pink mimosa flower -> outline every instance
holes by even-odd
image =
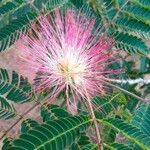
[[[103,80],[108,76],[116,73],[116,70],[108,70],[108,65],[114,62],[111,61],[113,57],[110,52],[113,45],[113,40],[105,35],[100,34],[101,26],[95,26],[96,18],[92,18],[85,15],[79,11],[72,10],[68,10],[64,13],[59,10],[55,10],[53,13],[47,16],[42,16],[38,19],[38,23],[34,23],[32,26],[32,34],[24,35],[18,42],[18,47],[24,51],[28,57],[24,58],[28,63],[31,68],[31,73],[38,69],[37,77],[35,79],[35,84],[34,84],[36,91],[49,89],[51,98],[55,98],[59,95],[61,91],[64,91],[67,102],[68,110],[75,114],[77,110],[77,105],[78,101],[84,101],[88,98],[99,95],[105,93],[105,88],[106,84]]]

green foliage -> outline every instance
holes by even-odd
[[[29,22],[30,24],[32,20],[36,18],[36,16],[35,12],[30,13],[28,12],[22,15],[23,16],[19,15],[18,14],[18,18],[14,17],[16,15],[14,15],[16,11],[20,11],[18,10],[27,5],[28,5],[27,1],[23,0],[11,0],[7,1],[2,1],[0,7],[0,21],[2,29],[1,27],[0,32],[0,52],[8,48],[13,44],[15,43],[15,41],[19,39],[22,34],[26,32],[29,26]],[[7,23],[3,25],[4,19],[7,20]],[[6,19],[7,17],[8,19],[8,20]]]
[[[70,1],[75,7],[79,9],[80,8],[87,2],[83,0],[70,0]]]
[[[12,146],[6,148],[6,150],[24,150],[35,149],[39,150],[40,149],[55,150],[57,149],[62,150],[67,146],[71,145],[74,140],[78,137],[80,136],[80,132],[85,130],[87,126],[88,125],[89,125],[91,121],[89,118],[90,117],[82,116],[76,116],[78,117],[73,117],[63,118],[58,120],[48,121],[46,123],[36,126],[32,129],[31,129],[27,132],[23,134],[21,134],[19,138],[13,141]]]
[[[97,108],[95,110],[96,112],[100,112],[98,113],[104,117],[107,115],[109,115],[112,111],[116,109],[117,105],[117,104],[114,99],[110,100],[106,98],[96,97],[95,97],[93,101],[94,105],[95,104]]]
[[[0,119],[9,119],[14,117],[15,115],[16,117],[16,112],[14,106],[9,104],[4,98],[0,96]]]
[[[144,7],[135,1],[130,1],[120,0],[111,1],[113,0],[99,0],[99,6],[97,6],[105,24],[107,24],[103,27],[106,27],[106,32],[107,30],[111,31],[112,38],[113,37],[114,37],[116,45],[115,45],[117,49],[118,47],[122,50],[124,50],[130,53],[142,54],[146,55],[150,50],[147,46],[144,40],[146,38],[150,38],[150,25],[148,19],[150,12],[149,14],[149,9]]]
[[[34,120],[30,119],[25,119],[27,120],[22,121],[21,128],[21,133],[26,133],[30,130],[39,125],[39,123]]]
[[[50,120],[62,118],[69,117],[70,115],[68,112],[63,109],[62,110],[59,106],[55,105],[46,104],[42,106],[41,111],[41,117],[43,118],[43,122]]]
[[[133,116],[132,124],[139,128],[140,130],[149,136],[150,136],[150,105],[148,104],[142,104],[135,112]]]
[[[32,20],[36,18],[36,14],[34,13],[27,13],[29,14],[25,14],[25,15],[18,18],[10,22],[9,25],[6,26],[1,29],[0,30],[0,51],[2,51],[9,47],[13,44],[14,44],[14,42],[20,38],[23,33],[27,33],[26,32],[29,26],[29,24]]]
[[[109,145],[106,145],[107,148],[111,150],[115,150],[113,149],[118,150],[123,150],[121,149],[126,150],[132,150],[134,149],[130,148],[126,145],[118,143],[113,143]]]
[[[13,141],[13,139],[11,138],[7,138],[3,141],[3,145],[2,150],[6,150],[7,147],[11,146],[11,145]]]
[[[143,40],[143,37],[150,38],[150,28],[149,15],[149,11],[148,7],[144,7],[144,6],[148,6],[148,2],[142,1],[134,1],[128,2],[126,5],[124,0],[120,1],[104,0],[91,0],[90,5],[97,11],[98,9],[101,16],[101,17],[105,24],[108,21],[111,26],[108,26],[107,29],[108,29],[113,26],[112,31],[116,36],[116,32],[121,29],[121,37],[119,36],[116,42],[116,46],[118,49],[118,45],[124,50],[133,53],[147,54],[147,50],[149,53],[149,49],[146,45]],[[83,3],[84,4],[89,2],[88,1],[86,2],[81,0],[77,1],[67,0],[54,0],[42,1],[34,0],[33,3],[28,3],[23,0],[13,0],[7,2],[2,3],[1,8],[1,14],[9,14],[11,11],[13,15],[14,14],[18,11],[27,6],[32,8],[30,11],[28,10],[20,16],[15,19],[16,20],[12,19],[7,26],[4,26],[0,31],[0,51],[2,51],[11,46],[21,35],[27,31],[29,26],[33,20],[35,20],[40,13],[41,7],[43,7],[46,12],[47,13],[53,10],[58,7],[61,7],[68,3],[72,3],[77,8],[82,8]],[[132,38],[135,42],[133,42],[131,46],[127,47],[128,42],[121,39],[127,39],[128,36]],[[136,44],[137,42],[141,43],[145,48],[141,49],[143,47],[137,48]],[[118,13],[119,8],[120,12]],[[142,36],[142,37],[139,37],[139,35]]]
[[[75,143],[73,143],[69,149],[70,150],[89,150],[87,149],[92,150],[98,150],[98,149],[97,145],[92,143],[89,138],[88,135],[87,137],[85,133],[83,133],[82,135],[81,133],[80,139],[79,137],[79,141],[78,139]]]
[[[150,61],[148,58],[142,57],[141,56],[140,63],[140,69],[139,67],[140,71],[140,72],[142,75],[147,74],[149,73],[149,69],[150,65],[149,67]]]
[[[17,103],[23,103],[31,100],[32,96],[31,98],[31,87],[29,83],[28,83],[26,79],[25,79],[21,76],[20,76],[15,72],[14,71],[10,74],[8,74],[8,71],[4,69],[0,69],[0,94],[5,100],[6,101],[13,101]]]
[[[134,2],[137,3],[142,6],[148,8],[150,8],[150,1],[148,0],[138,0]]]
[[[19,7],[21,6],[21,3],[22,5],[24,1],[22,0],[14,0],[10,1],[6,1],[6,4],[5,1],[3,5],[1,5],[0,10],[0,16],[4,15],[5,14],[9,13],[13,10],[14,10]]]
[[[101,118],[106,117],[112,115],[114,115],[119,106],[120,106],[125,103],[126,103],[126,99],[123,93],[115,92],[114,93],[112,96],[113,97],[94,97],[93,102],[94,107],[95,105],[95,112],[98,118],[99,117]]]
[[[103,142],[106,143],[111,143],[115,142],[116,137],[116,133],[115,130],[110,127],[106,125],[103,127],[102,134],[103,132]]]
[[[80,115],[76,116],[71,116],[64,110],[56,105],[48,105],[41,108],[42,116],[47,116],[47,120],[44,120],[44,123],[40,124],[34,120],[27,119],[22,122],[21,129],[21,135],[16,139],[5,139],[3,149],[8,150],[23,150],[36,149],[55,150],[59,149],[62,150],[67,147],[70,150],[86,150],[84,149],[99,150],[96,144],[92,143],[88,135],[87,128],[91,124],[92,120],[87,116]],[[150,107],[146,105],[142,105],[136,112],[131,123],[122,120],[114,117],[110,118],[103,118],[101,119],[97,118],[97,121],[104,125],[103,128],[102,133],[104,145],[107,149],[112,150],[114,149],[119,150],[121,149],[130,150],[135,146],[139,149],[149,150],[150,146],[149,123],[149,115]],[[131,143],[122,143],[122,144],[115,142],[116,136],[118,133],[123,135]],[[62,113],[62,115],[59,114]]]
[[[36,0],[32,1],[35,3],[30,2],[32,3],[22,0],[13,0],[5,3],[5,2],[0,5],[0,21],[2,20],[3,22],[3,17],[7,16],[5,15],[10,16],[11,20],[7,22],[9,22],[9,23],[0,29],[0,52],[3,51],[8,48],[18,40],[21,36],[27,32],[33,20],[35,21],[40,14],[40,8],[42,11],[41,5],[45,8],[44,9],[46,12],[47,13],[51,11],[57,7],[61,7],[62,6],[69,1],[67,0],[50,0],[46,2],[42,5],[43,4],[39,4],[43,2],[40,1],[40,2]],[[25,13],[22,14],[22,11],[20,14],[20,10],[24,11],[25,9]],[[16,16],[17,13],[17,18],[14,19],[13,15]],[[12,14],[10,15],[9,15],[10,11]],[[39,5],[39,9],[38,7]],[[26,8],[27,6],[27,10]],[[0,23],[2,23],[1,21]],[[2,15],[3,13],[3,16]]]
[[[53,9],[57,8],[61,7],[69,1],[67,0],[48,0],[48,1],[46,5],[47,10],[55,10]]]
[[[12,72],[10,75],[7,70],[3,69],[0,69],[0,118],[3,119],[9,119],[15,117],[17,115],[16,112],[16,111],[14,107],[12,103],[11,105],[11,101],[18,103],[22,103],[30,101],[32,97],[31,96],[31,87],[27,81],[27,80],[23,78],[24,77],[18,75],[16,72]]]
[[[144,36],[148,38],[150,38],[150,25],[146,24],[143,22],[139,20],[129,17],[128,17],[124,15],[120,14],[115,23],[116,27],[121,28],[124,32],[124,30],[128,32],[131,31],[131,32],[133,31],[134,33],[138,33],[139,35]]]
[[[150,132],[150,126],[149,128],[150,120],[149,122],[150,118],[150,107],[149,103],[148,105],[143,104],[141,105],[140,105],[136,111],[134,113],[133,118],[131,123],[138,128],[144,133],[150,137],[149,130]],[[141,150],[143,149],[136,144],[131,143],[132,147],[137,150]]]
[[[142,148],[146,150],[149,150],[150,146],[150,136],[149,136],[143,132],[138,128],[137,127],[125,122],[120,119],[114,118],[109,118],[107,119],[103,119],[101,122],[108,125],[109,126],[110,126],[116,130],[117,131],[123,134],[125,137],[134,142]]]
[[[128,52],[133,53],[145,54],[146,55],[149,51],[148,47],[145,44],[141,39],[135,36],[131,35],[127,33],[119,32],[121,31],[117,31],[114,33],[113,34],[115,40],[116,46],[119,49],[123,49]]]
[[[136,4],[132,4],[132,5],[125,6],[123,10],[125,10],[123,11],[129,15],[130,16],[134,16],[132,17],[139,19],[137,20],[142,20],[144,22],[149,24],[150,22],[149,23],[150,15],[150,9],[145,8],[140,6]]]

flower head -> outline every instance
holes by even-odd
[[[38,70],[37,76],[35,79],[35,87],[37,91],[41,90],[50,89],[50,96],[54,98],[58,96],[61,91],[64,91],[66,96],[68,107],[72,112],[76,111],[76,107],[72,110],[72,106],[77,104],[77,100],[84,100],[88,97],[92,97],[101,94],[105,94],[105,82],[103,82],[106,77],[115,73],[115,70],[108,70],[108,65],[112,63],[111,61],[112,57],[110,54],[110,50],[113,45],[113,40],[105,35],[99,34],[101,30],[101,26],[95,26],[96,18],[92,18],[84,15],[81,11],[76,11],[72,9],[65,12],[66,13],[56,10],[47,16],[41,16],[38,20],[38,22],[32,25],[32,33],[28,35],[23,36],[18,42],[18,46],[22,49],[28,54],[28,58],[24,58],[29,63],[30,67],[34,70]]]

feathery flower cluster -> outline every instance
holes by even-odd
[[[105,93],[105,88],[106,84],[104,81],[105,77],[116,73],[116,70],[108,70],[108,65],[114,62],[111,61],[112,57],[110,50],[113,45],[113,40],[100,33],[101,27],[95,25],[96,18],[92,18],[84,15],[81,11],[76,11],[72,9],[68,9],[65,13],[57,9],[53,13],[46,16],[41,16],[38,20],[38,22],[32,25],[32,32],[28,35],[24,35],[18,42],[18,47],[24,51],[28,57],[24,58],[28,63],[31,69],[31,73],[38,70],[37,76],[35,79],[35,87],[37,91],[41,90],[50,89],[50,95],[53,99],[57,97],[61,91],[65,92],[68,108],[72,113],[76,113],[77,109],[76,105],[78,100],[83,101],[94,96]]]

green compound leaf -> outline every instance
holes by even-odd
[[[24,0],[10,0],[12,1],[7,1],[3,3],[5,4],[1,5],[0,10],[0,17],[4,16],[4,15],[16,10],[18,8],[24,3]]]
[[[34,120],[30,119],[28,119],[24,120],[21,124],[21,131],[22,133],[26,133],[33,128],[39,125],[39,123]]]
[[[119,119],[115,118],[107,118],[109,119],[98,120],[101,122],[111,127],[117,131],[123,134],[124,136],[138,145],[142,148],[144,149],[142,150],[149,150],[150,148],[150,137],[148,136],[138,128],[137,127],[123,121]]]
[[[5,49],[9,47],[13,44],[15,43],[15,41],[19,39],[24,32],[25,34],[27,30],[29,26],[29,25],[32,21],[36,19],[37,15],[36,13],[30,13],[30,12],[26,14],[16,19],[15,19],[9,23],[9,24],[4,27],[0,29],[0,52],[5,50]]]
[[[0,29],[0,52],[3,51],[8,48],[18,40],[22,35],[23,34],[27,32],[29,27],[33,20],[34,22],[40,13],[38,14],[34,11],[31,12],[28,12],[11,21],[9,24]],[[45,4],[46,12],[47,13],[48,13],[58,7],[60,7],[67,3],[69,1],[67,0],[50,0]],[[15,5],[11,3],[11,7],[7,8],[9,7],[6,5],[10,5],[10,2],[7,3],[9,4],[5,4],[6,10],[9,9],[8,11],[12,9],[14,9]],[[24,2],[23,0],[16,0],[14,1],[18,1],[19,5],[22,1]],[[25,1],[24,6],[26,3]],[[4,13],[3,10],[2,13]]]
[[[146,38],[149,39],[150,37],[150,23],[149,19],[150,15],[150,10],[147,5],[147,7],[143,7],[138,1],[134,0],[130,1],[122,0],[118,0],[114,1],[110,0],[99,0],[99,7],[103,8],[103,11],[99,11],[100,16],[102,17],[104,21],[103,21],[107,27],[106,31],[107,30],[108,30],[112,32],[111,36],[115,39],[116,42],[115,47],[119,49],[124,50],[130,53],[140,54],[145,55],[150,52],[150,50],[146,44],[144,39]]]
[[[117,20],[115,21],[115,25],[121,29],[122,30],[127,32],[131,31],[141,36],[142,38],[142,36],[148,38],[150,38],[150,25],[147,24],[139,20],[129,17],[128,17],[124,15],[120,14],[118,18],[117,16]]]
[[[11,75],[11,77],[8,73],[7,70],[3,69],[0,69],[0,92],[1,98],[2,96],[5,100],[9,101],[13,101],[17,103],[23,103],[31,100],[31,98],[32,98],[30,94],[31,94],[31,87],[29,83],[28,83],[26,79],[25,79],[21,76],[20,76],[15,72],[13,71]]]
[[[84,133],[82,133],[81,138],[80,136],[79,140],[72,144],[72,146],[68,149],[71,150],[98,150],[98,146],[95,144],[94,144],[91,142],[89,137]]]
[[[128,5],[123,8],[123,13],[129,14],[128,15],[133,17],[146,23],[150,24],[150,9],[147,9],[138,5],[134,4],[130,4],[132,5]]]
[[[132,121],[131,123],[144,133],[148,136],[150,137],[150,105],[146,104],[143,104],[139,106],[137,110],[135,110]],[[137,145],[137,144],[130,141],[129,143],[134,150],[142,150],[144,149],[138,146],[140,145]]]
[[[144,55],[145,55],[149,52],[150,52],[149,48],[146,45],[142,39],[132,35],[127,34],[129,33],[125,33],[118,31],[117,31],[113,33],[113,37],[115,40],[115,44],[116,48],[125,50],[126,51],[130,53],[138,53]]]
[[[11,138],[7,138],[3,141],[3,145],[2,150],[6,150],[6,148],[10,147],[13,141],[13,139]]]
[[[85,130],[87,126],[91,123],[91,119],[88,118],[90,117],[84,116],[78,116],[76,117],[70,117],[62,119],[57,120],[49,121],[41,125],[37,126],[30,130],[26,133],[25,134],[21,134],[19,138],[13,141],[12,146],[11,146],[5,149],[8,150],[35,150],[33,149],[40,150],[44,149],[47,150],[65,150],[63,149],[67,146],[70,146],[73,142],[74,140],[80,136],[80,132]]]
[[[46,5],[46,9],[49,10],[54,10],[55,8],[59,8],[66,4],[66,2],[67,4],[69,0],[48,0],[47,4]]]
[[[47,104],[49,105],[46,104],[42,106],[41,111],[41,117],[43,118],[43,122],[56,119],[63,118],[71,116],[68,112],[56,105],[51,104],[53,105]]]
[[[133,116],[132,124],[136,126],[138,128],[143,132],[149,136],[150,138],[150,105],[142,104],[135,112],[135,114]]]
[[[115,142],[116,136],[116,131],[110,127],[106,125],[105,124],[102,131],[103,135],[103,142],[106,143],[111,143]]]
[[[96,106],[95,111],[97,117],[100,118],[98,117],[102,118],[107,116],[112,113],[113,113],[113,111],[117,109],[118,105],[117,101],[116,99],[112,99],[112,100],[106,97],[107,98],[103,97],[105,98],[98,97],[94,97],[93,102],[94,105]]]
[[[4,120],[12,118],[16,116],[16,112],[12,104],[11,106],[6,100],[6,99],[0,96],[0,119],[6,119]]]
[[[150,1],[148,0],[134,0],[134,2],[142,6],[143,7],[149,8],[150,10]]]

